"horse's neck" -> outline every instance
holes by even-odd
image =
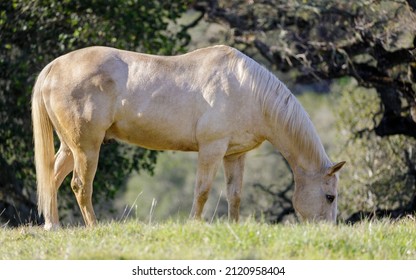
[[[325,152],[323,154],[315,155],[311,157],[312,153],[307,153],[292,140],[286,135],[277,135],[269,140],[279,151],[288,162],[292,170],[294,170],[299,167],[303,170],[309,173],[314,173],[320,171],[321,169],[330,165],[330,161],[328,157]]]
[[[278,117],[273,117],[274,114],[267,114],[273,118],[270,121],[272,133],[269,140],[279,150],[289,163],[293,169],[300,166],[304,171],[315,172],[330,165],[330,161],[324,149],[320,139],[314,127],[307,114],[294,96],[290,93],[291,102],[295,102],[292,108],[279,108],[282,110],[290,112],[294,116],[288,116],[283,113],[276,112]],[[282,90],[288,90],[285,86]]]
[[[251,59],[240,55],[239,58],[234,60],[234,67],[236,75],[241,82],[241,87],[246,88],[253,100],[249,98],[252,101],[256,101],[265,119],[264,125],[259,125],[267,139],[278,149],[288,161],[292,168],[299,166],[308,171],[316,171],[329,164],[330,162],[324,150],[321,142],[306,112],[287,87],[276,77],[271,73]]]

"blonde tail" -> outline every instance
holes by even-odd
[[[39,215],[43,214],[45,218],[46,226],[51,223],[55,222],[53,217],[57,211],[53,210],[57,207],[57,197],[54,179],[54,153],[55,155],[53,132],[53,127],[45,106],[42,93],[42,88],[45,80],[51,68],[51,64],[50,64],[44,68],[37,79],[33,90],[32,99],[32,113],[33,131],[35,154],[35,161],[37,181],[37,185],[38,207]]]

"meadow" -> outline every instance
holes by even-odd
[[[212,223],[167,221],[162,223],[145,223],[133,219],[123,222],[117,221],[101,223],[96,228],[72,227],[63,228],[53,232],[46,232],[41,227],[27,226],[16,228],[1,228],[0,233],[0,259],[106,259],[114,260],[127,259],[200,259],[204,260],[227,259],[290,259],[323,260],[332,259],[361,260],[376,259],[398,260],[416,259],[416,221],[410,217],[403,220],[394,222],[386,220],[380,221],[366,221],[355,225],[303,224],[283,224],[273,225],[249,220],[236,224],[231,224],[225,221],[217,220]]]

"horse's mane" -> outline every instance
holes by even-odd
[[[275,130],[285,133],[289,136],[297,151],[305,156],[305,159],[312,161],[325,169],[330,162],[314,126],[311,121],[309,116],[302,106],[291,92],[278,78],[265,68],[252,59],[240,52],[236,51],[235,60],[232,64],[235,69],[241,84],[248,84],[257,101],[259,102],[263,113],[269,117],[275,125]]]

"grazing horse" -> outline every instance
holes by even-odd
[[[334,164],[330,161],[308,115],[294,96],[280,80],[253,60],[235,49],[227,46],[215,46],[194,51],[187,54],[167,57],[143,54],[104,47],[91,47],[75,51],[59,57],[47,65],[41,72],[33,89],[32,108],[39,212],[44,214],[46,230],[58,227],[57,191],[64,178],[72,171],[71,187],[75,195],[86,225],[91,226],[96,223],[92,202],[92,184],[96,172],[101,143],[109,139],[116,139],[150,149],[163,150],[197,151],[198,155],[196,182],[191,216],[196,219],[200,218],[218,167],[223,161],[227,187],[228,215],[231,220],[238,221],[245,154],[266,140],[272,143],[283,155],[291,166],[295,180],[293,203],[295,210],[302,219],[336,221],[338,172],[345,162]],[[54,150],[53,129],[61,141],[60,147],[56,155]]]

